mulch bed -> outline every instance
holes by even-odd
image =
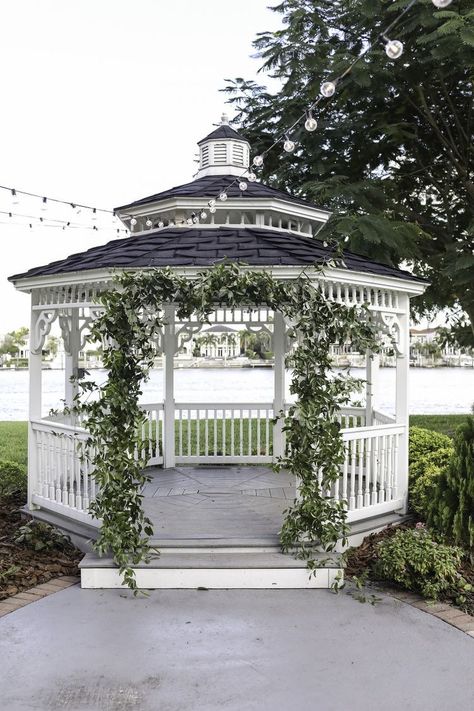
[[[391,537],[395,534],[397,530],[411,528],[415,527],[413,522],[396,526],[390,526],[378,533],[372,534],[366,537],[360,546],[349,551],[345,571],[346,575],[350,578],[368,575],[368,578],[374,582],[386,584],[387,581],[380,581],[375,579],[372,572],[375,563],[377,559],[377,546],[380,541]],[[466,593],[466,602],[458,605],[452,598],[447,598],[445,601],[460,608],[464,612],[474,615],[474,591],[471,593]],[[463,576],[467,582],[474,586],[474,565],[465,560],[459,571]],[[393,588],[403,589],[394,583],[390,583]]]
[[[25,503],[22,497],[13,495],[9,497],[0,498],[0,601],[20,592],[63,575],[71,576],[78,575],[78,564],[84,554],[70,543],[47,550],[37,551],[24,544],[18,544],[13,541],[18,528],[32,519],[19,510]]]

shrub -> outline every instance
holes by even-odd
[[[450,449],[453,445],[452,440],[447,436],[443,434],[429,430],[417,427],[411,427],[409,431],[409,453],[410,473],[414,472],[416,477],[416,467],[420,459],[441,449]]]
[[[449,446],[443,447],[419,456],[410,464],[409,471],[409,482],[410,486],[414,485],[418,478],[424,474],[427,469],[435,467],[442,469],[447,467],[454,452],[452,444]]]
[[[474,417],[470,416],[457,430],[454,440],[454,453],[447,468],[441,472],[434,489],[431,501],[428,506],[427,519],[431,526],[457,544],[470,548],[474,548]]]
[[[30,522],[18,528],[14,538],[15,544],[22,544],[36,551],[50,551],[54,549],[63,549],[68,548],[72,545],[69,538],[65,536],[55,528],[43,522],[35,521]]]
[[[409,492],[409,499],[410,509],[416,513],[425,521],[428,514],[428,508],[432,498],[434,489],[442,472],[442,468],[434,464],[428,464],[410,487]]]
[[[25,470],[22,466],[15,462],[4,460],[0,460],[0,495],[10,495],[18,492],[26,495],[27,485],[27,479]]]
[[[462,558],[462,550],[456,547],[437,543],[432,537],[429,531],[422,524],[415,529],[398,530],[393,537],[381,541],[378,545],[378,560],[374,569],[376,576],[381,579],[392,581],[411,591],[418,592],[428,599],[437,599],[442,595],[458,595],[471,588],[458,572]]]

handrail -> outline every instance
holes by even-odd
[[[68,433],[78,434],[83,435],[89,436],[89,432],[85,429],[79,426],[67,425],[53,420],[31,419],[30,423],[35,430],[50,432],[52,430],[63,430]]]
[[[401,434],[405,431],[406,425],[402,424],[386,424],[382,425],[378,425],[341,429],[340,433],[345,441],[377,435]]]
[[[175,408],[188,409],[215,409],[219,410],[230,409],[273,409],[273,403],[232,403],[234,402],[226,403],[204,403],[194,402],[192,403],[175,403]]]

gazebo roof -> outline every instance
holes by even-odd
[[[108,243],[11,277],[11,281],[35,277],[110,268],[128,269],[154,267],[204,267],[228,260],[252,266],[269,267],[280,265],[300,267],[322,264],[334,256],[331,249],[323,246],[322,242],[304,235],[251,226],[243,228],[221,226],[217,227],[166,228],[112,241]],[[342,265],[349,271],[369,273],[384,277],[395,277],[400,279],[420,282],[424,281],[405,271],[379,263],[351,252],[344,252]]]
[[[316,207],[307,200],[294,196],[286,192],[263,184],[259,182],[248,182],[244,193],[239,189],[239,180],[233,175],[207,175],[193,181],[138,200],[126,205],[115,208],[115,212],[121,213],[129,209],[176,197],[186,197],[210,199],[215,198],[224,188],[229,197],[261,198],[278,199],[311,207]],[[217,131],[230,127],[221,126]]]
[[[232,139],[247,142],[245,138],[242,136],[229,125],[227,124],[222,124],[213,131],[205,137],[199,141],[198,140],[198,145],[210,140],[227,139]]]

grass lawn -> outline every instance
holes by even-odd
[[[454,435],[456,428],[466,420],[467,415],[460,414],[448,415],[443,415],[414,415],[410,416],[410,425],[436,431],[447,435],[451,437]]]
[[[27,462],[27,422],[21,421],[0,421],[0,460],[6,460],[18,463],[26,468]]]
[[[27,423],[23,421],[0,421],[0,460],[7,460],[16,462],[26,467],[27,461]],[[459,425],[466,419],[466,415],[411,415],[410,420],[410,425],[429,429],[452,436]],[[180,439],[184,450],[187,450],[188,438],[188,427],[187,422],[183,422],[183,430],[180,438],[177,425],[176,438],[176,451],[179,452]],[[243,425],[242,438],[243,452],[248,453],[248,422],[244,421]],[[240,449],[240,429],[236,426],[234,432],[234,445],[237,453]],[[257,422],[252,421],[252,442],[254,451],[256,455],[256,438]],[[231,436],[230,427],[226,427],[225,437],[226,441],[226,451],[230,452]],[[221,451],[222,443],[222,435],[221,424],[219,421],[217,435],[217,449]],[[211,445],[209,454],[213,454],[214,436],[213,423],[209,423],[209,429]],[[191,421],[191,439],[195,449],[196,437],[196,423]],[[264,447],[266,442],[266,434],[263,422],[261,428],[261,451]],[[200,422],[200,450],[204,439],[204,423]],[[271,426],[269,436],[271,446]]]

